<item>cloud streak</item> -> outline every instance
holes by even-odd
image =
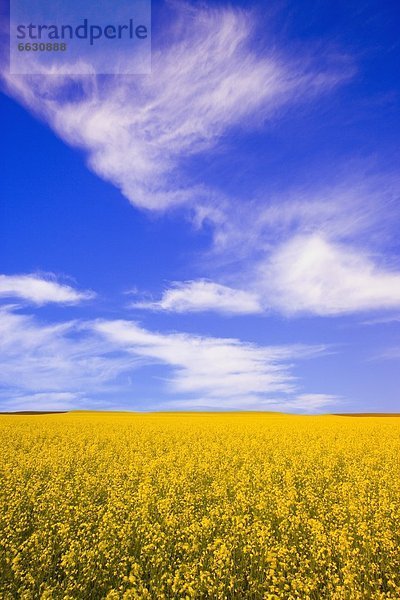
[[[232,315],[258,314],[264,311],[256,294],[233,288],[207,280],[200,279],[183,282],[175,282],[173,286],[164,291],[161,300],[154,302],[137,302],[130,305],[135,308],[181,313],[192,313],[208,311],[213,311],[221,314]]]
[[[69,401],[75,401],[80,407],[80,399],[94,398],[106,389],[109,383],[117,379],[119,375],[132,365],[132,358],[112,353],[113,349],[99,341],[93,336],[87,334],[82,323],[78,321],[69,321],[58,323],[44,324],[31,315],[22,314],[6,306],[0,309],[0,361],[2,366],[0,372],[0,397],[7,407],[13,399],[36,394],[46,395],[50,398],[66,393],[70,394]]]
[[[33,317],[4,306],[0,313],[0,402],[3,410],[66,408],[124,406],[131,409],[138,408],[137,386],[141,379],[141,369],[150,366],[162,370],[153,378],[152,387],[159,400],[153,402],[146,409],[173,408],[182,403],[182,408],[196,408],[201,405],[224,409],[250,406],[262,409],[272,402],[283,410],[292,408],[294,400],[301,392],[299,383],[293,374],[293,362],[322,355],[325,347],[300,345],[278,346],[264,346],[245,342],[238,339],[197,336],[185,333],[163,333],[150,331],[129,320],[70,321],[45,325]]]
[[[63,140],[86,151],[90,166],[98,175],[114,184],[137,207],[158,211],[184,204],[191,207],[196,200],[196,209],[223,202],[223,194],[204,183],[197,184],[189,175],[185,165],[189,157],[218,149],[224,136],[233,129],[251,129],[276,118],[278,109],[330,89],[350,76],[352,70],[342,62],[339,68],[320,67],[313,60],[288,57],[274,50],[257,48],[254,39],[257,28],[256,16],[250,12],[230,7],[206,8],[177,3],[171,18],[171,26],[163,41],[157,38],[152,57],[152,76],[138,77],[115,77],[102,80],[95,77],[76,78],[57,76],[56,71],[34,77],[5,75],[9,92],[47,121]]]
[[[292,347],[264,347],[243,343],[236,339],[226,339],[196,336],[178,333],[166,334],[149,332],[133,322],[125,321],[113,321],[111,322],[99,322],[94,328],[114,344],[122,345],[129,352],[172,367],[173,373],[168,379],[169,390],[173,393],[193,394],[209,397],[224,398],[281,392],[291,393],[295,387],[286,362],[301,354],[302,350]]]
[[[11,275],[0,274],[0,297],[21,299],[25,301],[39,306],[50,303],[65,304],[77,304],[83,301],[94,298],[95,294],[90,291],[79,291],[69,285],[58,283],[53,275],[45,277],[37,274]]]

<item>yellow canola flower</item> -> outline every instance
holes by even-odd
[[[0,599],[85,600],[175,599],[226,600],[400,600],[400,420],[394,417],[366,418],[329,416],[305,417],[263,413],[190,413],[148,414],[78,412],[61,415],[25,416],[0,415]]]

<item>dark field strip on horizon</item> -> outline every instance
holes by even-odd
[[[357,417],[400,417],[400,413],[333,413],[332,416]]]
[[[65,414],[69,412],[70,411],[16,411],[10,412],[0,412],[0,415],[37,415],[56,414]]]

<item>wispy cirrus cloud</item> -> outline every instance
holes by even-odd
[[[166,402],[175,408],[182,401],[182,407],[215,406],[235,408],[240,405],[264,406],[272,396],[283,411],[298,390],[298,383],[292,373],[292,361],[302,360],[320,355],[327,350],[324,346],[291,345],[285,346],[265,346],[247,343],[236,339],[198,336],[181,333],[162,333],[148,331],[132,321],[120,320],[118,321],[98,321],[95,325],[95,330],[111,342],[125,348],[127,352],[170,367],[172,373],[166,378],[167,388],[172,397]]]
[[[147,409],[174,408],[182,401],[182,409],[190,405],[194,409],[202,405],[224,408],[246,406],[262,409],[272,402],[282,410],[291,409],[293,401],[301,392],[301,384],[293,374],[293,362],[319,356],[325,351],[325,347],[300,345],[266,346],[249,343],[238,339],[198,336],[185,333],[161,333],[148,330],[132,321],[122,320],[74,321],[46,324],[31,315],[23,314],[5,306],[0,312],[0,403],[3,410],[31,410],[66,409],[92,406],[100,408],[124,405],[128,408],[137,408],[137,387],[141,378],[141,369],[150,366],[162,368],[163,376],[155,375],[153,380],[155,400],[147,405]]]
[[[237,260],[246,261],[274,249],[277,245],[294,237],[317,234],[342,243],[354,242],[378,249],[397,239],[397,222],[399,218],[400,180],[399,175],[384,171],[372,173],[373,169],[356,162],[351,173],[348,168],[336,166],[338,173],[324,173],[323,180],[313,171],[306,177],[304,182],[293,187],[282,186],[279,192],[266,190],[252,200],[246,198],[246,202],[232,201],[229,207],[220,207],[204,214],[204,219],[214,223],[215,229],[211,259],[226,259],[227,263]]]
[[[8,397],[1,398],[2,395],[0,391],[0,396],[1,408],[3,412],[30,411],[67,411],[76,409],[80,407],[82,401],[88,401],[82,394],[69,392],[24,393],[18,394],[12,394]],[[88,406],[92,404],[89,402]]]
[[[379,350],[375,350],[368,360],[372,361],[393,361],[398,362],[400,359],[400,346],[390,346]]]
[[[114,77],[103,80],[95,77],[77,78],[57,76],[56,71],[33,77],[5,75],[9,92],[46,120],[63,140],[86,151],[90,167],[99,175],[114,184],[135,206],[157,211],[183,204],[190,205],[196,200],[196,210],[223,201],[223,195],[205,182],[196,183],[184,167],[188,158],[218,148],[223,138],[232,128],[251,129],[276,118],[277,110],[330,89],[352,76],[353,67],[340,56],[339,66],[322,66],[317,57],[294,57],[276,50],[276,46],[259,48],[254,40],[257,29],[257,17],[253,12],[231,7],[199,7],[176,2],[170,25],[164,23],[165,35],[156,37],[152,58],[152,75],[143,77]]]
[[[226,410],[251,411],[293,412],[312,413],[330,410],[342,403],[342,399],[337,396],[325,394],[301,394],[283,402],[278,398],[256,398],[253,396],[237,398],[217,398],[209,397],[200,399],[180,400],[170,402],[164,406],[169,410],[199,410],[222,411]]]
[[[213,246],[204,262],[205,268],[215,272],[214,278],[176,282],[164,291],[160,300],[135,303],[135,307],[174,312],[188,312],[213,311],[225,314],[262,314],[282,313],[293,317],[297,315],[332,316],[372,311],[386,311],[400,308],[400,270],[398,260],[390,258],[389,248],[395,245],[400,189],[398,177],[392,174],[368,175],[360,173],[347,176],[338,184],[331,186],[314,184],[302,189],[283,191],[280,195],[244,204],[239,202],[210,211],[204,210],[201,217],[213,223]]]
[[[398,323],[400,322],[400,314],[388,314],[383,316],[375,317],[365,320],[362,321],[362,325],[384,325]]]
[[[94,328],[112,342],[123,346],[130,352],[147,358],[158,363],[170,365],[172,369],[172,376],[168,377],[169,389],[174,393],[188,393],[202,396],[229,397],[276,392],[290,393],[295,387],[286,362],[302,352],[293,347],[261,347],[241,342],[236,339],[226,339],[196,336],[179,333],[164,334],[150,332],[133,322],[125,321],[100,322]]]
[[[67,284],[58,282],[54,275],[48,274],[46,276],[38,274],[6,275],[0,273],[0,297],[21,299],[25,301],[39,306],[50,303],[67,304],[76,304],[94,298],[95,294],[91,291],[84,291],[78,290]]]
[[[6,306],[0,309],[0,387],[3,391],[2,397],[8,399],[13,395],[41,394],[70,393],[77,397],[83,395],[95,395],[109,383],[117,378],[119,374],[131,366],[133,359],[128,357],[110,353],[114,350],[86,332],[84,323],[80,321],[69,321],[44,323],[32,315],[22,313]]]
[[[175,282],[171,287],[164,291],[162,298],[158,301],[135,302],[131,306],[135,308],[179,313],[213,311],[221,314],[232,315],[258,314],[264,312],[258,297],[255,293],[244,291],[203,279],[183,282]]]

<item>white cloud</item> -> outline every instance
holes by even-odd
[[[192,312],[212,311],[227,315],[250,314],[262,313],[263,309],[256,294],[233,288],[210,281],[200,279],[196,280],[183,282],[177,282],[170,288],[165,291],[160,301],[156,302],[138,302],[131,305],[134,307],[147,309],[168,311],[181,313]]]
[[[374,361],[387,361],[385,360],[394,361],[398,361],[400,358],[400,346],[392,346],[375,352],[370,358],[369,360]]]
[[[37,305],[43,305],[48,303],[75,304],[94,297],[94,293],[87,291],[79,291],[66,284],[61,284],[53,279],[34,274],[18,275],[0,275],[0,297],[19,298]]]
[[[322,235],[314,234],[307,236],[297,236],[284,243],[271,253],[270,257],[258,266],[256,277],[258,290],[264,294],[265,301],[274,308],[287,314],[307,313],[319,315],[336,315],[361,311],[383,309],[391,309],[400,307],[400,272],[389,269],[361,251],[349,245],[330,241]]]
[[[242,342],[236,339],[202,337],[179,333],[165,334],[149,332],[133,322],[121,321],[99,321],[95,326],[95,330],[103,335],[113,343],[120,345],[135,355],[147,358],[154,362],[169,365],[172,369],[172,375],[168,378],[169,390],[173,393],[195,395],[197,399],[213,398],[222,403],[230,402],[234,405],[249,398],[254,402],[270,394],[280,393],[284,395],[282,402],[284,406],[286,394],[292,394],[296,387],[295,381],[290,371],[291,360],[303,358],[322,352],[323,348],[318,348],[303,346],[259,346]]]
[[[254,256],[239,255],[230,274],[230,279],[236,280],[236,287],[225,286],[215,281],[201,279],[179,283],[165,291],[161,299],[156,302],[139,302],[132,305],[141,308],[179,312],[195,312],[211,310],[224,314],[265,314],[274,312],[290,316],[306,315],[333,316],[371,311],[396,310],[400,309],[400,268],[381,252],[368,250],[368,245],[350,242],[359,226],[363,232],[370,218],[370,210],[362,213],[359,220],[352,224],[350,220],[345,228],[346,216],[334,219],[332,206],[322,207],[314,214],[311,206],[301,205],[284,207],[280,216],[273,206],[266,210],[264,222],[255,225],[256,231],[252,239],[255,250]],[[230,232],[223,248],[218,249],[223,264],[225,256],[232,257],[236,243],[243,249],[235,232]],[[296,221],[298,232],[287,224]],[[267,231],[262,230],[266,220],[269,224]],[[389,317],[389,321],[398,320],[396,315]],[[372,322],[383,322],[381,317]],[[277,221],[283,226],[276,229]],[[229,274],[229,265],[224,274]]]
[[[228,218],[221,213],[214,214],[215,231],[214,246],[208,257],[208,265],[216,274],[216,281],[220,273],[236,287],[255,295],[265,311],[274,311],[289,315],[305,314],[327,316],[370,311],[395,310],[400,308],[400,271],[398,257],[396,260],[397,232],[396,226],[399,215],[399,178],[392,174],[368,174],[361,171],[357,174],[340,173],[340,182],[330,186],[313,182],[302,189],[282,190],[279,194],[246,204],[232,205]]]
[[[160,369],[151,381],[153,399],[147,409],[182,407],[213,406],[217,408],[251,408],[268,409],[271,402],[282,410],[291,408],[293,400],[299,393],[299,383],[293,374],[293,362],[322,355],[324,347],[299,345],[281,346],[262,346],[228,338],[203,337],[182,333],[162,333],[149,331],[131,321],[74,321],[46,324],[29,315],[22,314],[8,307],[0,310],[0,405],[2,410],[59,410],[83,407],[109,408],[122,407],[134,409],[142,405],[143,400],[140,396],[141,368],[151,365]]]
[[[171,17],[171,29],[165,24],[165,41],[152,49],[152,76],[132,77],[112,77],[102,80],[92,77],[62,77],[55,74],[31,77],[3,75],[11,93],[44,118],[65,142],[87,151],[91,168],[100,176],[116,185],[133,205],[152,210],[160,210],[196,200],[196,208],[218,202],[219,194],[202,184],[195,184],[185,173],[184,163],[190,156],[215,148],[221,141],[222,136],[235,127],[254,127],[276,117],[277,108],[330,88],[350,76],[349,68],[342,63],[338,71],[327,72],[302,58],[289,59],[270,49],[257,50],[252,42],[258,26],[253,13],[229,7],[193,7],[177,2],[176,11]]]
[[[398,314],[391,314],[384,316],[376,317],[362,321],[361,324],[366,325],[383,325],[388,324],[399,323],[400,321],[400,315]]]
[[[84,391],[95,394],[102,390],[105,386],[132,365],[134,359],[114,353],[114,349],[94,336],[87,333],[84,324],[76,321],[48,324],[43,324],[32,316],[18,313],[6,307],[0,310],[0,388],[4,389],[3,397],[18,396],[39,393],[53,394],[66,393],[80,394]]]
[[[287,408],[291,410],[300,410],[306,412],[314,412],[327,407],[336,408],[343,400],[337,396],[326,394],[300,394],[287,402]]]
[[[81,405],[82,397],[79,393],[63,392],[54,393],[48,392],[44,393],[22,394],[3,400],[2,405],[3,412],[28,411],[67,411],[72,410]]]
[[[329,407],[333,407],[337,408],[342,399],[334,395],[320,394],[299,394],[298,396],[290,397],[284,399],[280,398],[265,398],[252,396],[236,398],[215,398],[211,396],[206,398],[172,401],[165,404],[165,408],[169,409],[184,410],[205,410],[216,411],[233,410],[283,412],[292,412],[311,413],[318,412]]]
[[[294,237],[303,236],[320,235],[335,242],[352,243],[356,241],[358,245],[377,249],[397,243],[397,230],[396,225],[400,215],[400,180],[398,176],[388,173],[372,174],[356,165],[353,172],[337,168],[339,183],[335,180],[327,184],[326,180],[332,174],[324,174],[323,184],[318,179],[318,175],[312,170],[312,181],[292,188],[281,184],[278,194],[268,190],[251,201],[247,199],[245,203],[232,201],[229,206],[221,206],[200,216],[214,224],[215,230],[213,251],[211,257],[213,263],[219,261],[223,264],[242,262],[272,251],[280,244]]]

